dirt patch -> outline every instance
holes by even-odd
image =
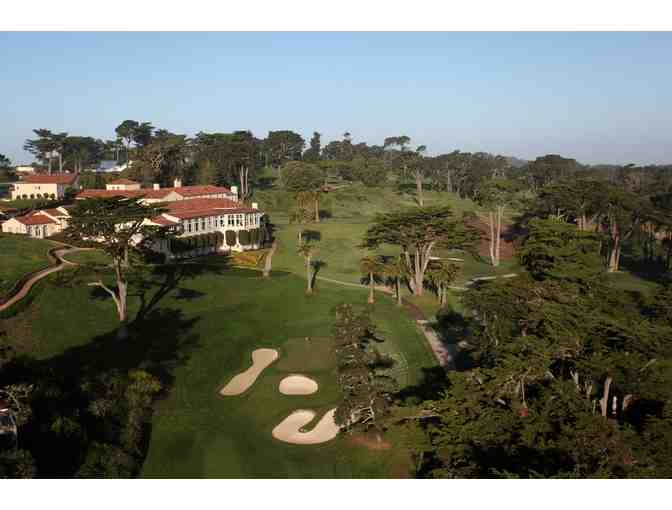
[[[395,479],[408,479],[413,478],[411,471],[411,467],[408,461],[398,461],[393,464],[390,470],[390,478]]]
[[[375,434],[356,434],[351,436],[347,440],[347,444],[355,446],[361,446],[373,451],[378,450],[388,450],[392,448],[392,444],[384,439],[379,441]]]
[[[516,248],[515,243],[516,239],[519,234],[511,224],[504,224],[502,228],[500,246],[500,260],[507,260],[515,257],[516,253]],[[469,226],[477,228],[482,234],[481,240],[477,245],[477,253],[485,259],[489,259],[490,255],[489,249],[490,245],[490,228],[487,222],[480,218],[466,221]]]

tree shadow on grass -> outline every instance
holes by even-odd
[[[656,283],[661,283],[671,279],[672,277],[666,266],[665,261],[659,258],[651,260],[646,260],[636,255],[630,246],[626,245],[623,250],[621,257],[620,266],[621,270],[625,270],[635,276],[644,280]]]
[[[39,475],[53,478],[70,477],[76,474],[93,448],[100,444],[111,445],[116,444],[126,425],[115,422],[116,418],[95,417],[89,406],[95,404],[82,385],[89,382],[115,378],[136,370],[144,370],[158,379],[162,385],[159,397],[168,395],[174,384],[175,370],[187,363],[191,353],[200,343],[199,334],[192,332],[200,317],[186,318],[179,308],[161,306],[164,298],[172,292],[174,299],[199,299],[204,293],[180,286],[184,281],[204,273],[222,271],[221,267],[215,268],[194,263],[156,266],[140,277],[133,275],[133,293],[140,301],[139,310],[128,327],[128,338],[119,341],[116,328],[95,337],[83,345],[72,347],[49,359],[37,360],[26,357],[16,359],[3,367],[0,382],[25,383],[35,385],[31,405],[33,416],[20,432],[21,446],[33,455]],[[149,446],[152,428],[150,416],[143,424],[133,474],[138,474]],[[86,282],[91,275],[85,272],[74,279],[70,276],[66,284]],[[129,404],[123,397],[117,404],[122,408]]]
[[[3,377],[15,383],[24,382],[34,385],[31,406],[33,416],[20,433],[21,448],[28,449],[34,458],[40,476],[52,478],[70,477],[75,475],[84,462],[91,446],[95,443],[117,443],[126,423],[117,423],[115,418],[97,418],[89,407],[95,403],[83,388],[84,383],[120,376],[135,370],[143,370],[151,374],[161,382],[162,391],[159,396],[168,394],[173,387],[175,370],[187,363],[192,351],[200,345],[199,335],[192,331],[200,318],[185,318],[179,309],[163,308],[148,312],[142,319],[131,324],[128,337],[123,340],[118,340],[116,329],[97,336],[84,345],[72,347],[60,354],[46,360],[18,359],[3,367]],[[138,452],[135,473],[140,469],[150,441],[151,422],[149,418],[142,425],[143,433]],[[122,408],[129,405],[124,398],[115,404]]]
[[[408,181],[399,181],[394,188],[394,192],[399,196],[407,195],[411,195],[415,193],[416,189],[416,184]]]
[[[204,297],[204,293],[192,289],[179,287],[185,282],[207,273],[217,276],[222,274],[228,268],[228,258],[215,265],[209,265],[194,263],[180,263],[154,266],[149,274],[135,280],[133,295],[139,298],[140,305],[135,318],[135,322],[141,321],[158,306],[162,299],[172,292],[177,291],[174,297],[180,300],[192,300]]]
[[[303,242],[318,242],[321,240],[322,236],[321,232],[317,230],[308,229],[302,230],[301,234],[302,236]]]
[[[260,177],[256,182],[256,187],[260,190],[268,190],[273,188],[277,179],[278,178],[274,176],[268,177]]]
[[[156,308],[163,299],[174,291],[173,297],[178,300],[194,300],[202,297],[206,294],[196,290],[179,286],[186,282],[204,274],[220,275],[229,269],[229,260],[223,257],[215,264],[203,264],[193,261],[141,267],[137,269],[131,268],[127,277],[129,285],[128,298],[137,297],[140,303],[133,321],[137,322],[141,321]],[[102,273],[98,270],[80,267],[66,275],[59,273],[58,284],[64,286],[81,286],[104,276],[110,277],[112,271]],[[104,290],[99,287],[91,287],[89,296],[93,300],[110,301],[110,306],[113,306],[111,296]]]
[[[312,272],[311,279],[311,288],[315,288],[317,278],[318,274],[323,268],[327,266],[326,262],[320,259],[311,261]]]
[[[447,390],[449,383],[445,369],[439,366],[432,367],[423,367],[420,381],[415,385],[404,388],[395,394],[395,398],[399,399],[409,405],[415,405],[427,400],[436,400],[440,398],[443,391]]]

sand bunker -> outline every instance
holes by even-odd
[[[335,424],[334,417],[337,408],[327,411],[311,431],[303,432],[300,429],[314,419],[316,412],[309,410],[298,410],[293,412],[274,428],[272,432],[273,437],[281,441],[296,444],[317,444],[326,442],[335,438],[339,431],[339,426]]]
[[[264,348],[252,351],[252,366],[245,371],[233,377],[219,392],[221,396],[232,396],[239,395],[243,393],[252,386],[260,374],[265,369],[276,360],[278,359],[278,351],[274,349]]]
[[[299,374],[286,377],[282,379],[279,385],[279,392],[285,395],[308,395],[316,393],[318,390],[318,386],[317,382],[310,378]]]

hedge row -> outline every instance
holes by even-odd
[[[212,247],[217,247],[222,244],[224,237],[221,232],[203,234],[181,238],[171,239],[170,244],[171,252],[177,254],[191,251],[197,249]]]

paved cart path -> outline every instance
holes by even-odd
[[[447,344],[441,340],[434,329],[419,308],[403,299],[404,304],[414,317],[415,322],[425,337],[432,351],[440,366],[448,370],[454,369],[454,361],[457,354],[457,344]],[[461,287],[451,286],[450,288],[456,290],[466,290],[475,283],[482,281],[493,280],[499,278],[508,278],[517,277],[516,273],[504,274],[506,275],[476,277],[469,280]],[[353,287],[357,287],[368,290],[368,285],[346,282],[316,275],[316,279],[345,286]],[[390,288],[382,286],[375,286],[375,290],[394,296],[394,292]]]

